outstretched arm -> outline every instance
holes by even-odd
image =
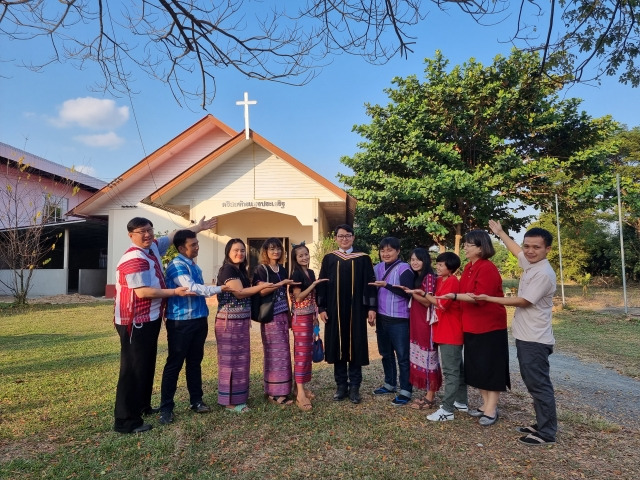
[[[500,238],[507,248],[517,258],[522,249],[503,229],[500,223],[493,220],[489,220],[489,227],[494,234]]]
[[[185,229],[190,230],[197,234],[204,230],[207,230],[213,228],[217,225],[217,217],[212,217],[206,220],[204,215],[199,222]],[[171,245],[173,242],[173,238],[176,232],[182,229],[176,229],[167,235]]]
[[[522,297],[497,297],[489,296],[484,294],[480,295],[468,294],[466,295],[478,301],[484,301],[488,302],[495,303],[507,306],[512,306],[526,308],[532,305],[532,303]]]

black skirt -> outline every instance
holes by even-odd
[[[480,334],[464,333],[464,360],[465,380],[468,385],[479,389],[491,391],[504,391],[511,388],[509,372],[509,354],[507,329],[503,329]]]

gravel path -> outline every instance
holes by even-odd
[[[600,364],[583,360],[571,355],[556,351],[550,356],[551,370],[551,376],[560,409],[564,402],[583,407],[585,413],[597,415],[610,422],[628,428],[640,429],[640,381],[622,375]],[[510,347],[511,372],[512,380],[516,377],[520,378],[515,346]]]

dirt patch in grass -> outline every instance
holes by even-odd
[[[77,294],[71,294],[59,295],[36,297],[27,299],[29,304],[77,304],[103,302],[113,302],[113,299],[107,299],[103,297],[96,297],[88,295],[82,295],[75,293]],[[8,296],[0,296],[0,303],[14,303],[14,297]]]

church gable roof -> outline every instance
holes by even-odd
[[[150,195],[145,201],[154,204],[173,203],[174,199],[178,203],[185,203],[180,194],[188,189],[191,196],[191,187],[214,170],[218,169],[229,160],[233,159],[234,163],[240,163],[244,152],[252,143],[270,155],[259,155],[251,160],[257,163],[251,167],[256,169],[255,176],[259,177],[261,169],[267,168],[272,175],[264,176],[264,182],[274,182],[282,181],[283,177],[272,171],[274,156],[299,174],[307,178],[312,186],[307,188],[299,195],[292,191],[296,185],[287,184],[287,193],[292,196],[309,197],[328,197],[335,201],[346,201],[347,196],[346,192],[258,134],[251,130],[248,141],[242,132],[186,170]],[[257,179],[250,190],[255,191],[261,184]],[[261,167],[261,163],[265,161],[271,161],[268,167]],[[239,176],[243,172],[238,172]]]
[[[106,215],[109,209],[130,206],[134,206],[160,186],[165,184],[224,143],[238,135],[236,131],[209,114],[180,134],[130,168],[117,178],[105,186],[90,198],[76,207],[72,213],[78,215],[89,216]]]
[[[343,213],[337,215],[344,218],[346,204],[346,218],[352,220],[355,202],[346,192],[258,134],[249,129],[249,139],[244,132],[237,132],[210,115],[208,115],[132,167],[73,210],[73,215],[90,216],[105,216],[113,208],[132,207],[142,202],[187,217],[192,198],[197,201],[212,197],[211,182],[203,186],[196,183],[205,183],[209,174],[224,165],[226,171],[236,167],[235,176],[232,171],[226,176],[229,181],[242,177],[241,168],[245,168],[243,182],[251,181],[251,192],[255,192],[254,186],[262,187],[261,193],[269,191],[266,184],[273,183],[274,177],[271,173],[274,168],[293,179],[294,185],[279,185],[295,198],[318,198],[329,210]],[[257,163],[243,161],[249,152],[259,152]],[[275,182],[283,179],[275,174]],[[198,186],[205,192],[198,195]],[[260,179],[253,183],[258,174]],[[264,170],[265,174],[261,175],[259,170]]]

